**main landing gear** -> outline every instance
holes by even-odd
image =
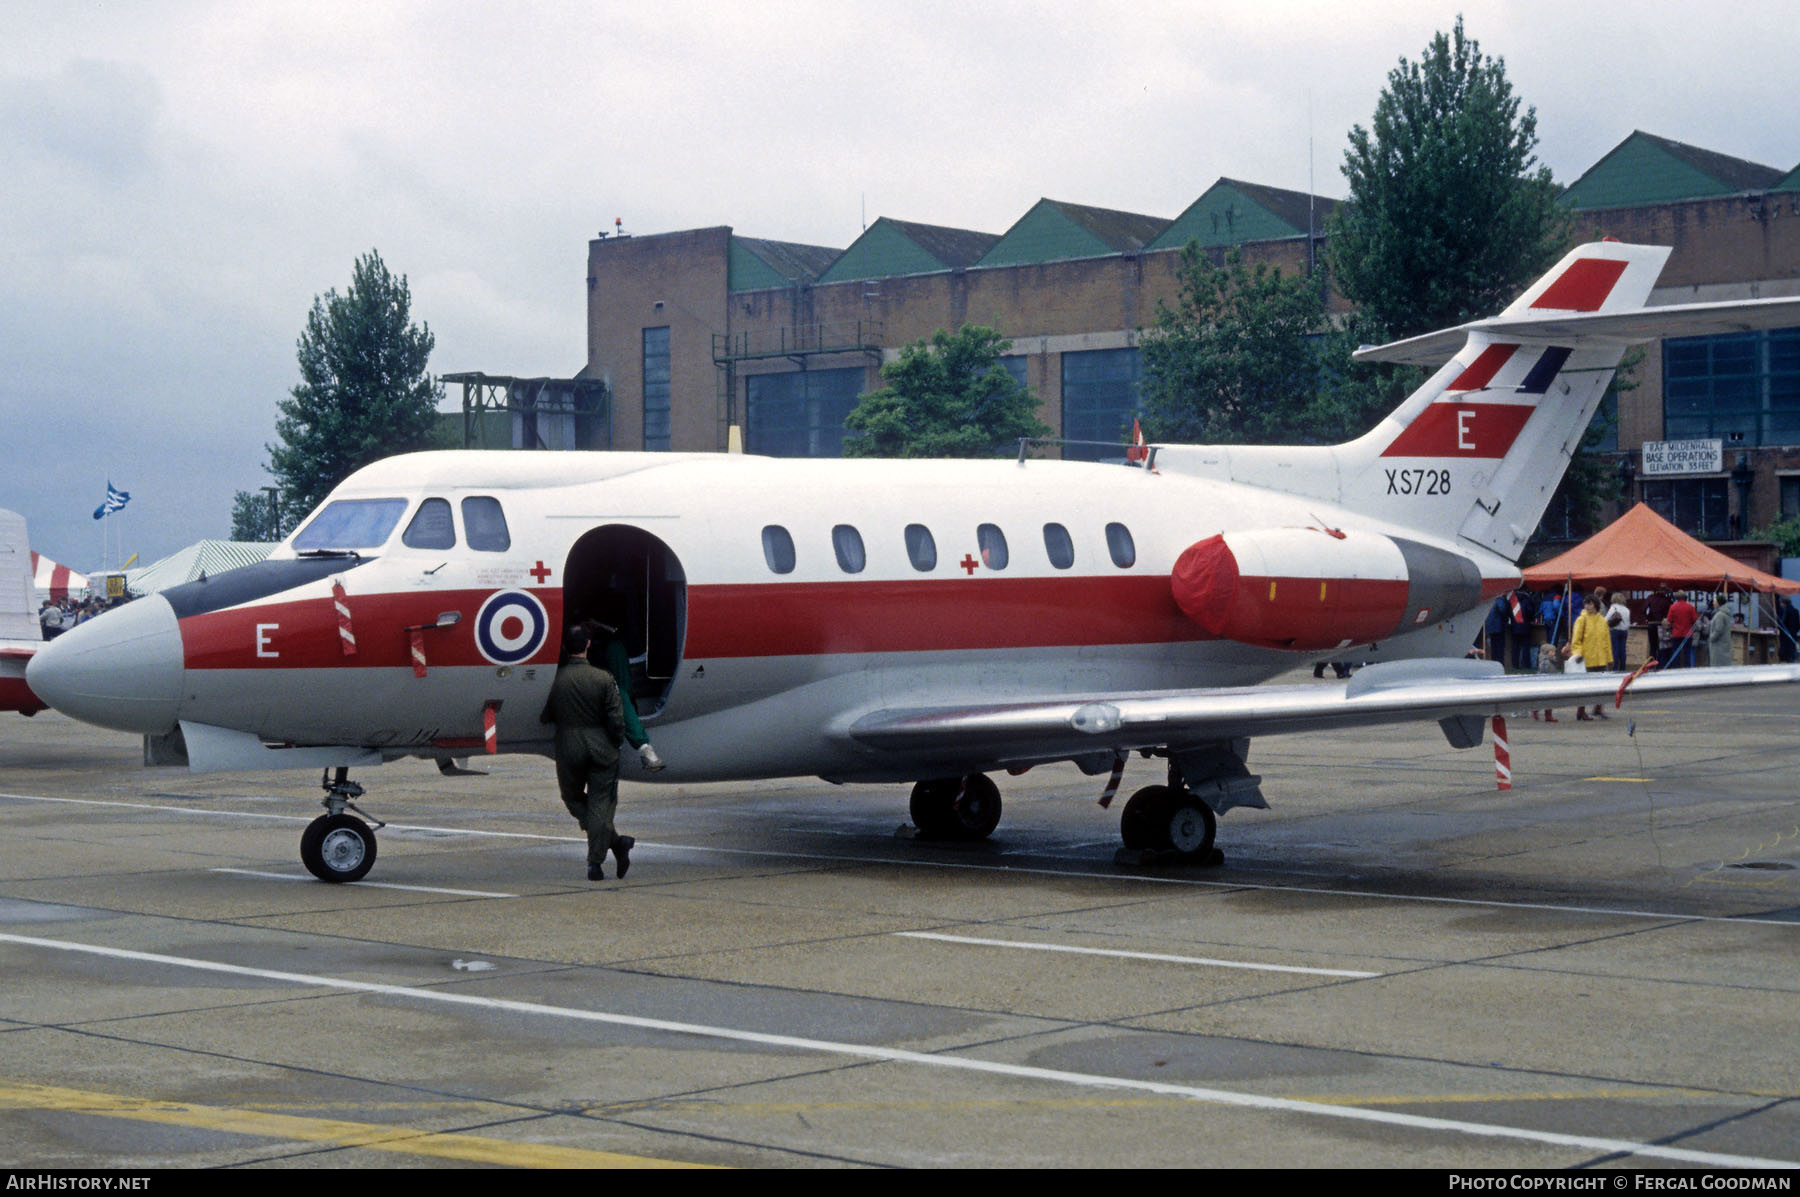
[[[347,767],[337,767],[334,778],[328,770],[321,783],[327,794],[322,803],[329,812],[317,818],[305,828],[301,843],[301,860],[314,876],[326,882],[341,883],[357,881],[368,873],[375,861],[377,853],[375,829],[362,820],[345,813],[347,808],[371,818],[354,805],[353,800],[365,794],[362,786],[347,779]],[[385,822],[373,820],[375,827],[385,827]]]
[[[985,774],[969,774],[961,777],[921,781],[912,790],[910,805],[911,818],[921,837],[929,839],[967,841],[984,839],[992,833],[1000,820],[1002,804],[998,788]]]
[[[1215,849],[1217,813],[1238,805],[1267,808],[1260,791],[1260,778],[1250,774],[1246,765],[1248,740],[1238,739],[1179,750],[1163,750],[1169,758],[1168,784],[1147,786],[1134,793],[1123,809],[1120,826],[1123,847],[1119,855],[1120,863],[1216,864],[1222,859]]]

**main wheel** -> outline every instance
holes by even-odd
[[[1121,815],[1120,830],[1125,848],[1140,851],[1169,850],[1170,846],[1167,839],[1167,809],[1172,802],[1173,792],[1167,785],[1152,785],[1136,791],[1126,803]]]
[[[376,859],[377,843],[373,829],[359,819],[346,814],[322,815],[307,826],[302,838],[301,855],[303,863],[314,876],[326,882],[343,883],[359,880],[368,873]]]
[[[1188,861],[1201,861],[1210,854],[1216,835],[1216,816],[1209,806],[1197,798],[1166,786],[1156,785],[1140,789],[1129,799],[1121,816],[1121,837],[1125,847],[1131,850],[1173,852]]]
[[[978,840],[988,837],[997,826],[1001,815],[1002,801],[997,787],[985,774],[971,774],[960,778],[938,779],[916,783],[909,804],[913,824],[928,838],[959,840]]]

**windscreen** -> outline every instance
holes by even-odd
[[[293,546],[296,551],[373,548],[383,545],[406,509],[409,501],[399,498],[333,500],[318,512],[294,539]]]

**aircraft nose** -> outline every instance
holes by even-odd
[[[27,681],[32,690],[55,709],[86,722],[130,732],[161,734],[175,729],[183,679],[183,650],[177,617],[166,599],[154,595],[127,604],[79,626],[44,644],[27,664]]]

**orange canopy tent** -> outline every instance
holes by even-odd
[[[1653,590],[1665,584],[1675,588],[1745,591],[1785,594],[1800,594],[1800,583],[1766,574],[1716,551],[1684,533],[1640,502],[1607,528],[1567,552],[1522,571],[1525,585],[1536,590],[1570,584],[1583,589],[1594,586],[1637,591]]]

